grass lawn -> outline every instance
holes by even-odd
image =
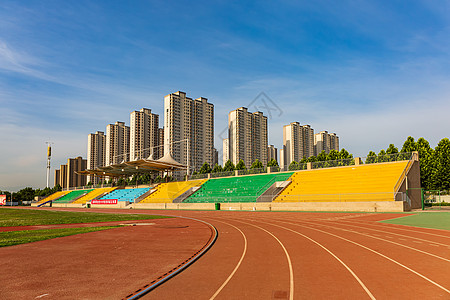
[[[48,229],[40,230],[11,231],[7,232],[0,232],[0,247],[10,246],[44,240],[60,237],[68,236],[83,233],[105,230],[119,227],[121,226],[104,226],[102,227],[95,227],[73,228]]]
[[[383,223],[405,225],[428,228],[450,230],[450,212],[420,212],[413,215],[387,220],[379,221]]]
[[[164,218],[169,218],[164,216],[156,216],[140,214],[112,214],[102,213],[80,212],[53,211],[49,210],[29,209],[21,209],[1,208],[0,206],[0,227],[36,225],[67,224],[101,222],[117,221],[138,220],[142,220]]]

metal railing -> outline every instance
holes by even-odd
[[[388,154],[371,156],[363,157],[361,158],[363,163],[366,164],[378,163],[389,162],[399,161],[410,160],[412,159],[412,152],[402,152],[400,153]]]
[[[381,192],[377,193],[350,193],[328,194],[291,195],[279,195],[272,201],[281,202],[359,202],[392,201],[410,201],[405,192],[400,192],[396,193],[390,192]],[[197,202],[203,203],[210,202],[233,203],[243,203],[256,202],[258,197],[257,195],[251,196],[246,196],[232,197],[224,195],[225,196],[204,197],[200,197],[201,201]],[[196,203],[195,198],[193,198],[189,203]]]
[[[350,193],[328,194],[320,194],[298,195],[278,195],[275,200],[278,202],[356,202],[379,201],[405,201],[405,193],[381,192],[377,193]]]
[[[355,161],[352,157],[351,159],[334,160],[324,161],[320,161],[312,162],[311,164],[311,168],[314,169],[328,168],[346,166],[355,165]]]
[[[211,173],[211,178],[215,178],[226,177],[233,176],[235,175],[235,171],[223,171],[225,172],[221,172]]]
[[[200,174],[197,174],[189,176],[192,178],[190,179],[203,179],[208,178],[208,174],[210,173],[204,173]]]
[[[265,168],[258,168],[250,169],[238,170],[238,175],[247,175],[256,174],[267,173],[267,168],[263,167]]]

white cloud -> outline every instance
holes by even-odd
[[[45,80],[54,81],[55,79],[33,68],[43,63],[43,62],[28,54],[24,52],[13,49],[4,41],[0,40],[0,69],[7,71],[15,72],[34,77]]]

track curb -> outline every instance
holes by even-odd
[[[211,228],[215,236],[210,237],[208,243],[195,253],[189,258],[184,261],[176,267],[172,269],[167,272],[143,287],[144,288],[139,289],[123,298],[123,299],[130,300],[138,299],[151,291],[163,283],[169,280],[186,269],[210,249],[217,239],[218,235],[218,232],[215,226],[208,222],[198,219],[194,218],[177,216],[179,218],[188,219],[196,221],[201,222],[207,225]]]

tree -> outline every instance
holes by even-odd
[[[448,138],[444,138],[439,142],[434,151],[433,159],[434,163],[434,167],[431,174],[432,186],[433,189],[442,190],[450,190],[450,141]]]
[[[339,153],[339,160],[343,160],[344,161],[340,161],[339,164],[341,166],[351,165],[354,164],[353,154],[351,154],[345,149],[343,147]]]
[[[241,159],[238,163],[235,168],[237,170],[245,170],[247,169],[243,160]]]
[[[218,173],[223,172],[223,169],[221,165],[220,167],[220,165],[216,163],[213,169],[212,168],[212,173]]]
[[[258,160],[260,159],[256,159],[253,163],[252,162],[251,169],[257,169],[264,168],[264,166],[262,162],[260,161]]]
[[[210,166],[207,162],[204,162],[204,163],[200,169],[199,172],[200,174],[204,174],[211,173],[212,170]]]
[[[400,152],[405,153],[414,152],[412,151],[417,151],[417,145],[413,137],[409,136],[404,143],[402,147]]]
[[[387,162],[388,160],[388,156],[387,158],[386,153],[384,149],[382,149],[378,154],[377,158],[377,162],[379,163],[383,162]]]
[[[228,160],[225,164],[223,170],[223,171],[227,172],[228,171],[234,171],[236,169],[235,166],[231,160]]]
[[[288,171],[297,170],[299,169],[299,165],[296,161],[292,161],[289,166],[288,168],[290,170]]]
[[[279,167],[278,162],[274,159],[273,159],[269,161],[267,165],[267,167]]]
[[[420,168],[421,186],[426,189],[432,189],[432,178],[431,178],[434,166],[433,159],[433,150],[430,146],[428,142],[422,137],[417,140],[416,146],[419,153]]]
[[[348,159],[352,159],[353,157],[353,155],[349,153],[346,149],[342,148],[340,152],[339,153],[339,159],[341,160]]]
[[[327,159],[327,155],[325,151],[323,150],[322,150],[317,157],[317,161],[326,161]]]
[[[386,154],[394,154],[398,153],[398,149],[397,146],[396,148],[394,144],[390,144],[386,151]]]
[[[318,161],[316,156],[311,156],[305,160],[307,161],[305,162],[314,162]]]
[[[397,161],[398,155],[395,154],[398,154],[398,148],[393,145],[395,144],[390,144],[386,151],[387,157],[389,162],[390,161]]]
[[[371,151],[370,150],[366,158],[366,162],[364,163],[368,164],[375,163],[377,162],[377,156],[375,152]]]
[[[330,161],[334,160],[338,160],[339,158],[339,153],[338,151],[333,149],[333,151],[332,149],[328,155],[327,154],[326,160]]]

